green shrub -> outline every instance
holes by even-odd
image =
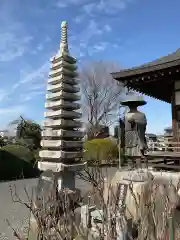
[[[104,139],[95,139],[88,141],[84,143],[84,159],[90,163],[111,163],[116,160],[117,160],[118,156],[118,148],[115,142],[110,139],[106,138]]]
[[[34,153],[32,152],[26,147],[16,144],[10,144],[5,146],[0,149],[0,179],[1,181],[6,180],[12,180],[24,178],[31,178],[36,177],[38,176],[40,171],[36,168],[35,164],[34,164],[36,160],[35,161]]]
[[[31,178],[38,177],[40,173],[39,169],[36,168],[32,166],[33,165],[15,155],[10,152],[1,149],[0,150],[0,181],[14,180],[18,179],[27,178]]]
[[[21,159],[29,163],[32,163],[33,164],[35,160],[34,157],[33,153],[27,148],[27,147],[16,144],[11,144],[7,145],[1,148],[3,150],[12,154],[13,155],[17,156],[16,157]]]
[[[40,149],[37,149],[33,151],[34,158],[35,162],[34,160],[34,166],[37,166],[38,165],[38,161],[41,161],[41,159],[39,155],[39,153]]]

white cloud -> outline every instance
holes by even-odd
[[[84,30],[78,34],[76,33],[70,37],[69,42],[71,43],[70,48],[72,49],[72,53],[78,58],[80,58],[86,55],[87,55],[91,56],[93,52],[103,51],[106,47],[108,44],[108,42],[102,41],[103,35],[111,31],[111,28],[109,24],[102,25],[96,21],[92,19],[91,19]],[[96,42],[96,44],[92,46],[92,42]]]
[[[102,14],[114,14],[119,12],[120,11],[125,9],[129,3],[133,1],[133,0],[100,0],[98,1],[94,1],[90,3],[88,3],[83,6],[83,10],[89,15],[94,16],[97,14],[101,13]]]
[[[107,23],[104,27],[104,28],[107,32],[111,32],[112,30],[111,26],[108,24]]]
[[[83,21],[85,17],[84,13],[83,15],[76,16],[73,20],[74,20],[74,22],[78,24],[83,22]]]
[[[94,45],[93,48],[96,52],[104,51],[107,47],[109,44],[108,42],[99,42],[99,43]]]
[[[25,106],[23,105],[19,105],[15,106],[11,106],[2,108],[0,108],[0,114],[7,114],[5,115],[9,114],[8,115],[21,113],[23,110],[24,112]]]
[[[6,89],[0,89],[0,103],[2,103],[8,100],[13,100],[15,95],[16,96],[16,102],[20,101],[20,102],[24,101],[28,101],[34,97],[41,94],[45,93],[45,89],[47,77],[49,69],[49,61],[47,61],[41,66],[37,69],[28,73],[23,71],[21,71],[22,78],[17,82]],[[28,93],[25,92],[28,90]]]
[[[39,51],[43,50],[44,46],[43,48],[43,44],[39,44],[36,49]]]
[[[60,8],[64,8],[72,4],[73,5],[81,5],[87,2],[87,0],[66,0],[64,3],[63,0],[59,0],[56,4],[56,7]]]
[[[4,101],[8,95],[8,91],[7,91],[4,89],[0,89],[0,102]]]
[[[118,49],[119,47],[119,45],[115,43],[111,45],[114,46],[112,47]]]
[[[70,4],[71,3],[76,5],[83,4],[84,2],[88,2],[85,0],[68,0]]]
[[[93,20],[90,20],[88,24],[87,25],[87,26],[83,31],[78,34],[76,33],[70,37],[70,42],[73,41],[71,42],[76,42],[76,44],[78,40],[78,42],[80,47],[86,47],[89,41],[92,37],[102,35],[103,31],[103,30],[98,24],[95,20],[91,19]]]
[[[56,7],[60,8],[64,8],[68,6],[68,4],[61,1],[60,1],[56,3]]]
[[[43,50],[44,50],[44,49],[49,42],[51,42],[52,39],[48,36],[47,36],[42,40],[41,41],[39,44],[37,44],[36,48],[35,46],[31,52],[31,54],[36,54]]]
[[[31,51],[32,54],[36,54],[43,50],[44,48],[44,44],[42,43],[38,44],[33,50],[34,51]]]
[[[12,84],[12,89],[13,91],[17,89],[19,85],[19,82],[15,83],[13,86]]]
[[[31,42],[32,38],[33,37],[28,36],[21,38],[14,33],[6,31],[0,33],[0,61],[6,62],[4,61],[10,61],[17,57],[18,57],[22,56],[27,49],[30,42]]]
[[[34,86],[31,86],[27,89],[30,90],[37,90],[42,89],[40,90],[45,89],[46,85],[45,82],[42,84],[36,84],[36,83],[32,85]]]
[[[0,13],[0,61],[6,62],[9,61],[13,60],[16,58],[21,56],[27,51],[31,41],[32,41],[32,36],[29,36],[23,24],[17,21],[15,13],[13,16],[13,3],[11,4],[4,1],[1,6]]]
[[[89,3],[85,5],[84,4],[83,9],[85,12],[86,13],[89,15],[92,15],[93,14],[93,10],[95,6],[95,3]]]
[[[43,65],[34,71],[31,72],[25,75],[21,81],[20,79],[20,84],[28,83],[29,82],[33,82],[38,80],[38,81],[43,79],[43,77],[44,79],[49,70],[49,66],[50,62],[48,61],[46,61]]]
[[[46,36],[44,40],[45,43],[46,41],[46,43],[51,41],[51,38],[48,36]]]
[[[0,112],[1,116],[4,116],[0,118],[0,128],[3,129],[7,128],[7,125],[11,122],[16,119],[21,115],[24,115],[27,110],[27,107],[24,105],[11,105],[11,106],[0,108]]]
[[[94,20],[90,20],[88,25],[87,26],[83,31],[78,34],[76,32],[69,38],[71,53],[77,57],[83,56],[86,51],[88,54],[88,49],[87,47],[92,37],[98,36],[102,34],[102,29],[100,29],[98,25]]]
[[[92,49],[91,47],[90,51],[92,55],[94,52],[102,52],[103,51],[109,47],[112,49],[112,48],[116,48],[116,49],[120,47],[116,44],[114,44],[107,42],[103,41],[101,42],[96,43],[93,47],[92,45]]]
[[[26,102],[31,100],[40,95],[46,94],[45,93],[45,91],[33,91],[35,92],[31,92],[20,94],[20,101]]]

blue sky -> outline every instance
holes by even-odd
[[[44,105],[45,97],[45,86],[49,69],[49,59],[58,51],[60,36],[60,24],[62,20],[67,20],[69,24],[69,40],[72,54],[79,60],[79,64],[84,61],[101,60],[106,60],[115,62],[124,67],[129,67],[141,64],[172,52],[179,48],[180,30],[180,1],[156,0],[97,0],[93,1],[83,0],[30,0],[0,0],[0,7],[0,94],[0,128],[2,129],[12,120],[16,119],[20,114],[28,118],[33,119],[39,122],[43,120]],[[149,132],[161,133],[165,127],[171,125],[171,107],[167,104],[147,97],[148,104],[143,109],[147,115]]]

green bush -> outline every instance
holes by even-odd
[[[0,149],[0,181],[11,180],[13,180],[25,178],[33,178],[39,176],[40,172],[34,165],[35,159],[33,153],[26,148],[26,147],[21,146],[14,144],[16,145],[9,145],[5,146]]]
[[[41,159],[39,155],[39,153],[40,149],[37,149],[33,151],[34,158],[35,162],[34,160],[34,166],[37,166],[38,165],[38,161],[41,161]]]
[[[15,144],[10,144],[8,145],[7,145],[1,148],[3,150],[12,154],[13,155],[17,156],[16,157],[21,159],[29,163],[32,163],[33,165],[35,158],[34,160],[34,156],[32,152],[26,147],[21,145]]]
[[[85,161],[88,161],[88,163],[111,163],[118,159],[118,147],[115,142],[110,139],[106,138],[104,139],[95,139],[88,141],[84,143],[84,157]]]

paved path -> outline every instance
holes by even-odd
[[[27,198],[24,189],[25,187],[30,195],[32,192],[32,188],[36,186],[37,184],[37,179],[27,179],[25,180],[21,180],[10,182],[0,183],[0,240],[9,239],[9,240],[13,240],[16,238],[12,236],[12,230],[8,226],[8,225],[6,221],[7,218],[12,225],[12,226],[17,229],[21,229],[23,225],[24,225],[28,218],[29,213],[25,206],[21,205],[23,204],[14,203],[11,196],[10,189],[10,185],[12,186],[16,186],[17,193],[23,201],[27,201]],[[77,179],[76,180],[76,187],[80,189],[82,193],[82,195],[88,191],[88,187],[87,183],[81,180]],[[113,176],[116,171],[116,168],[111,167],[113,168],[108,169],[108,174],[110,177]]]

